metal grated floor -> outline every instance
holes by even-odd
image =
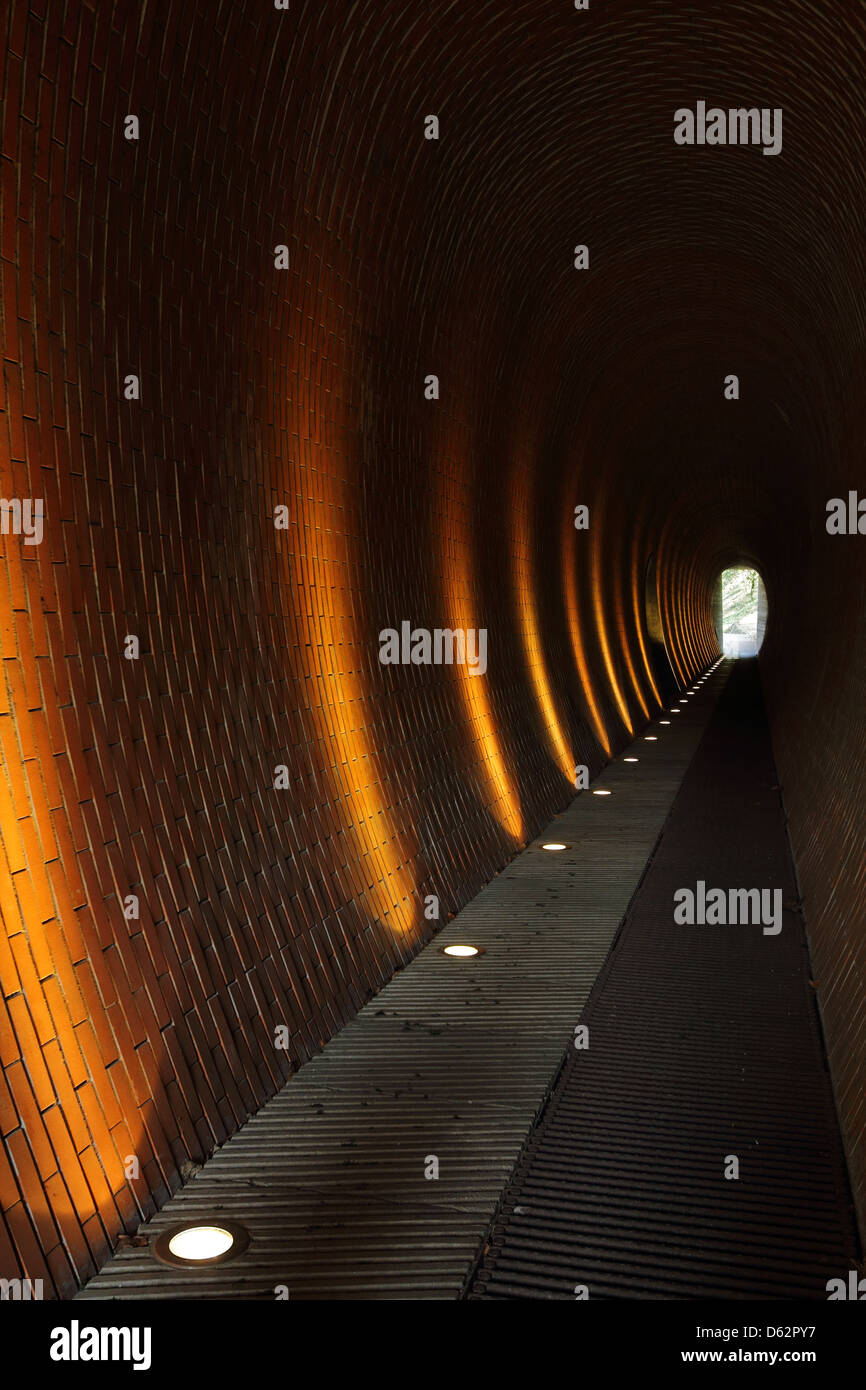
[[[647,863],[726,674],[720,667],[651,743],[640,734],[631,750],[639,763],[611,762],[597,782],[613,791],[609,798],[583,793],[475,899],[234,1137],[140,1231],[151,1241],[184,1219],[238,1221],[252,1233],[249,1248],[234,1260],[208,1269],[178,1269],[158,1263],[148,1247],[119,1250],[77,1297],[84,1299],[126,1298],[273,1299],[276,1286],[286,1286],[291,1299],[456,1299],[463,1293],[505,1188],[558,1073],[575,1025]],[[485,948],[485,954],[467,962],[443,957],[443,945],[468,940]],[[548,838],[564,839],[570,848],[554,855],[538,848]],[[423,1176],[431,1154],[439,1159],[438,1181]]]
[[[825,1060],[804,933],[755,661],[736,663],[703,742],[678,794],[655,855],[581,1019],[589,1026],[589,1049],[570,1055],[544,1116],[511,1182],[469,1296],[475,1298],[574,1299],[581,1284],[591,1299],[826,1298],[827,1279],[847,1276],[859,1253],[843,1155]],[[700,879],[709,887],[781,887],[785,906],[781,934],[764,936],[760,925],[675,925],[673,892]],[[728,1154],[739,1158],[739,1179],[723,1177]]]

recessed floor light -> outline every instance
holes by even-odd
[[[611,795],[610,790],[601,788],[603,789],[593,789],[593,794],[599,796],[607,796]]]
[[[644,741],[657,741],[657,737],[655,736],[645,736]]]
[[[172,1254],[183,1260],[199,1262],[213,1259],[225,1254],[233,1247],[234,1239],[230,1232],[218,1226],[190,1227],[180,1231],[169,1240],[168,1247]]]
[[[638,758],[633,756],[624,757],[623,761],[630,763],[636,763],[640,760]]]
[[[568,846],[564,843],[560,842],[549,842],[543,844],[542,848],[547,851],[552,851],[552,852],[565,850]]]
[[[442,948],[443,953],[449,956],[462,958],[473,957],[480,954],[480,949],[475,946],[467,944],[455,944]]]
[[[659,723],[664,726],[670,726],[671,722],[670,720],[660,720]]]
[[[249,1231],[236,1223],[216,1219],[212,1222],[188,1223],[171,1228],[158,1237],[152,1248],[154,1255],[164,1263],[180,1267],[194,1268],[221,1263],[246,1251],[250,1241]]]

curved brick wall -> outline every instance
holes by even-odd
[[[717,655],[708,596],[719,567],[741,558],[761,565],[772,611],[762,656],[839,1102],[861,1202],[866,1192],[861,815],[864,575],[857,539],[825,535],[825,499],[855,486],[863,430],[861,105],[865,31],[845,4],[717,7],[651,0],[590,8],[501,0],[479,6],[294,2],[286,13],[265,0],[13,1],[5,38],[2,191],[3,498],[44,498],[44,541],[1,536],[0,1015],[0,1274],[23,1272],[64,1295],[209,1151],[228,1136],[429,937],[425,895],[456,911],[570,795],[574,764],[596,767],[658,708],[642,589],[653,556],[670,664],[684,680]],[[672,111],[697,101],[784,108],[784,153],[674,146]],[[378,631],[411,624],[488,629],[488,675],[439,666],[380,666]],[[741,400],[723,399],[727,373],[740,375]],[[590,506],[590,530],[574,530],[575,505]],[[441,120],[439,141],[423,139],[427,114]],[[140,377],[140,400],[124,399],[126,375]],[[572,266],[579,243],[590,247],[589,270]],[[427,375],[439,376],[440,399],[424,399]],[[129,113],[141,121],[138,141],[123,138]]]

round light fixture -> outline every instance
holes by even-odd
[[[661,725],[670,726],[671,722],[670,720],[661,720],[659,721]]]
[[[645,736],[644,742],[645,741],[657,741],[657,737],[655,736],[649,735],[651,736]]]
[[[227,1253],[234,1244],[234,1239],[230,1232],[218,1226],[202,1226],[188,1228],[180,1231],[169,1240],[168,1247],[171,1253],[183,1260],[196,1262],[211,1260]]]
[[[629,763],[636,763],[640,760],[636,757],[630,756],[628,757],[624,757],[623,761]]]
[[[212,1221],[205,1221],[174,1226],[158,1237],[152,1247],[154,1255],[164,1263],[182,1267],[193,1268],[221,1263],[244,1252],[250,1244],[250,1234],[243,1226],[217,1218]]]
[[[480,954],[480,948],[467,944],[455,944],[442,948],[444,954],[453,957],[464,958],[473,957]]]
[[[556,852],[565,850],[568,846],[564,843],[560,842],[550,842],[542,844],[542,849],[546,851]]]
[[[602,788],[597,789],[593,789],[593,794],[597,796],[607,796],[611,795],[610,790]]]

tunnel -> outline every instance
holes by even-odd
[[[0,1277],[54,1301],[132,1298],[575,1298],[826,1297],[860,1265],[866,1209],[866,1035],[863,780],[866,598],[862,449],[866,416],[864,14],[845,2],[488,0],[472,4],[325,0],[11,0],[3,33],[2,290],[3,342],[0,863]],[[713,606],[720,572],[754,567],[766,588],[765,634],[757,657],[725,658]],[[167,1245],[188,1221],[226,1230],[235,1248],[191,1269]],[[729,920],[697,923],[716,886]]]

